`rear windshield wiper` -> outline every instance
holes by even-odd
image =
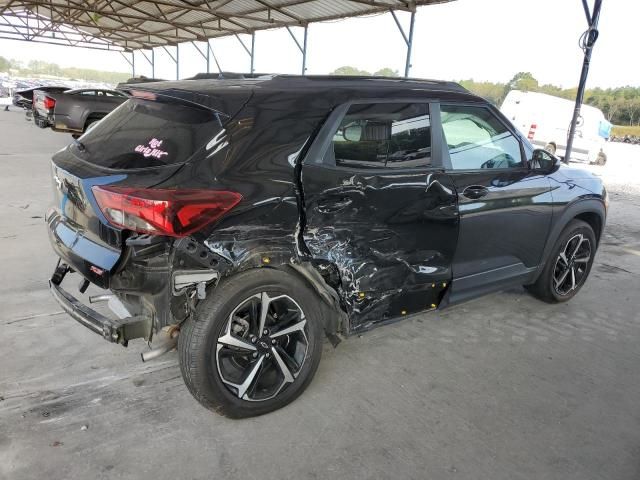
[[[80,152],[85,152],[86,150],[86,148],[84,144],[77,139],[73,139],[73,143]]]

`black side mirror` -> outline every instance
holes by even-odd
[[[532,170],[538,170],[547,172],[552,170],[560,164],[560,159],[554,155],[547,151],[543,149],[534,149],[532,157],[530,161],[529,160],[529,165]]]

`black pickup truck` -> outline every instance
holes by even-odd
[[[91,89],[81,89],[69,90],[63,93],[54,93],[35,89],[33,97],[33,112],[34,122],[41,128],[51,127],[54,131],[70,133],[75,136],[81,135],[93,123],[98,121],[128,99],[126,94],[116,90],[89,88]]]

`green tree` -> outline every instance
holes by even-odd
[[[355,67],[349,66],[341,66],[329,74],[334,75],[357,76],[369,76],[372,74],[364,70],[360,70]]]
[[[0,71],[4,72],[8,71],[11,67],[11,64],[9,60],[4,57],[0,56]]]
[[[537,91],[539,86],[538,82],[533,75],[529,72],[519,72],[507,83],[506,88],[506,93],[511,90],[532,91]]]
[[[399,77],[400,75],[398,71],[390,68],[386,67],[374,72],[374,76],[395,77]]]
[[[471,79],[465,80],[459,82],[462,86],[473,93],[486,99],[498,107],[504,99],[505,91],[505,85],[501,83],[485,82],[476,82]]]

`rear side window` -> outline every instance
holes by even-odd
[[[222,129],[217,113],[207,109],[176,103],[166,103],[137,99],[129,99],[110,114],[99,122],[79,139],[85,151],[73,150],[85,160],[100,166],[116,169],[129,169],[155,167],[186,162],[190,157]]]
[[[493,169],[518,168],[522,166],[522,158],[519,141],[492,113],[489,109],[482,107],[441,105],[441,112],[442,127],[448,148],[453,170]]]
[[[427,103],[408,104],[404,103],[380,103],[378,104],[362,104],[352,105],[343,119],[334,135],[327,154],[330,158],[326,159],[327,163],[342,167],[361,168],[410,168],[431,165],[431,126]]]

